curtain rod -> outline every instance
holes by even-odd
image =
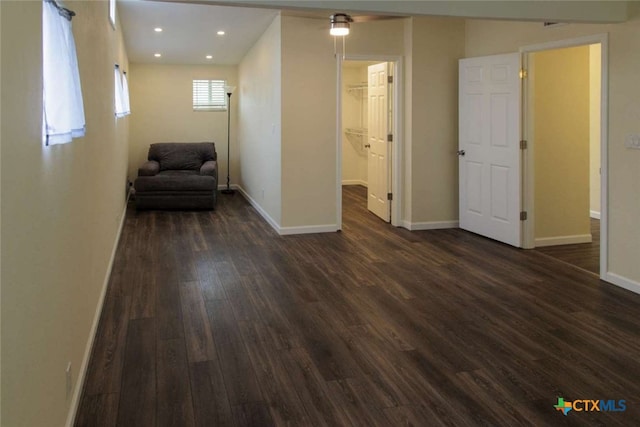
[[[54,0],[44,0],[49,3],[50,3],[57,9],[58,9],[60,15],[70,21],[71,21],[73,16],[76,16],[76,13],[73,11],[64,7],[59,4]]]

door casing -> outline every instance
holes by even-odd
[[[396,226],[401,226],[403,222],[403,214],[402,210],[404,173],[402,155],[403,151],[404,137],[403,132],[404,116],[403,73],[403,60],[402,56],[386,55],[360,55],[348,54],[344,57],[337,55],[336,65],[337,79],[336,96],[337,102],[336,135],[336,222],[338,231],[342,229],[342,146],[343,142],[342,125],[342,73],[343,61],[373,61],[390,63],[394,82],[391,85],[393,98],[392,103],[392,126],[391,130],[393,137],[389,160],[392,199],[391,204],[391,225]]]
[[[600,278],[612,282],[608,275],[608,137],[608,34],[598,34],[584,37],[526,46],[521,48],[523,69],[527,69],[529,61],[529,54],[541,51],[595,44],[601,44],[601,133],[600,137],[601,163],[601,188],[600,273]],[[523,210],[528,213],[528,219],[522,223],[523,247],[527,249],[535,248],[534,227],[535,212],[534,199],[534,158],[532,150],[524,150],[523,157]],[[522,110],[521,125],[522,139],[527,141],[531,133],[531,93],[529,79],[524,79],[522,87]]]

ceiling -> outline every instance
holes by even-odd
[[[130,62],[140,63],[187,64],[205,64],[228,65],[238,64],[270,24],[278,12],[274,10],[250,8],[150,1],[146,0],[125,0],[117,3],[119,17]],[[154,32],[155,27],[163,28],[163,32]],[[220,30],[225,31],[225,35],[221,36],[216,34]],[[161,53],[160,59],[153,56],[157,53]],[[211,55],[213,59],[206,59],[206,55]]]
[[[626,2],[596,1],[559,1],[555,2],[533,1],[342,1],[243,0],[119,0],[117,6],[130,62],[142,63],[237,65],[263,33],[282,8],[282,14],[327,19],[331,12],[349,10],[356,17],[364,18],[368,15],[418,15],[461,16],[481,18],[493,17],[502,19],[553,20],[560,22],[624,22],[627,13]],[[216,34],[220,30],[227,32],[223,37]],[[153,32],[156,27],[164,29],[161,33]],[[153,56],[157,53],[161,53],[160,59]],[[211,55],[213,59],[207,59],[205,55]]]

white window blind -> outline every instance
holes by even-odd
[[[194,111],[226,110],[227,104],[227,97],[224,89],[226,84],[225,80],[193,80],[193,107]]]

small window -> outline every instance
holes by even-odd
[[[227,98],[225,92],[225,88],[226,82],[223,80],[193,80],[193,111],[226,111],[227,105]]]
[[[109,0],[109,20],[113,29],[115,29],[116,19],[116,0]]]

